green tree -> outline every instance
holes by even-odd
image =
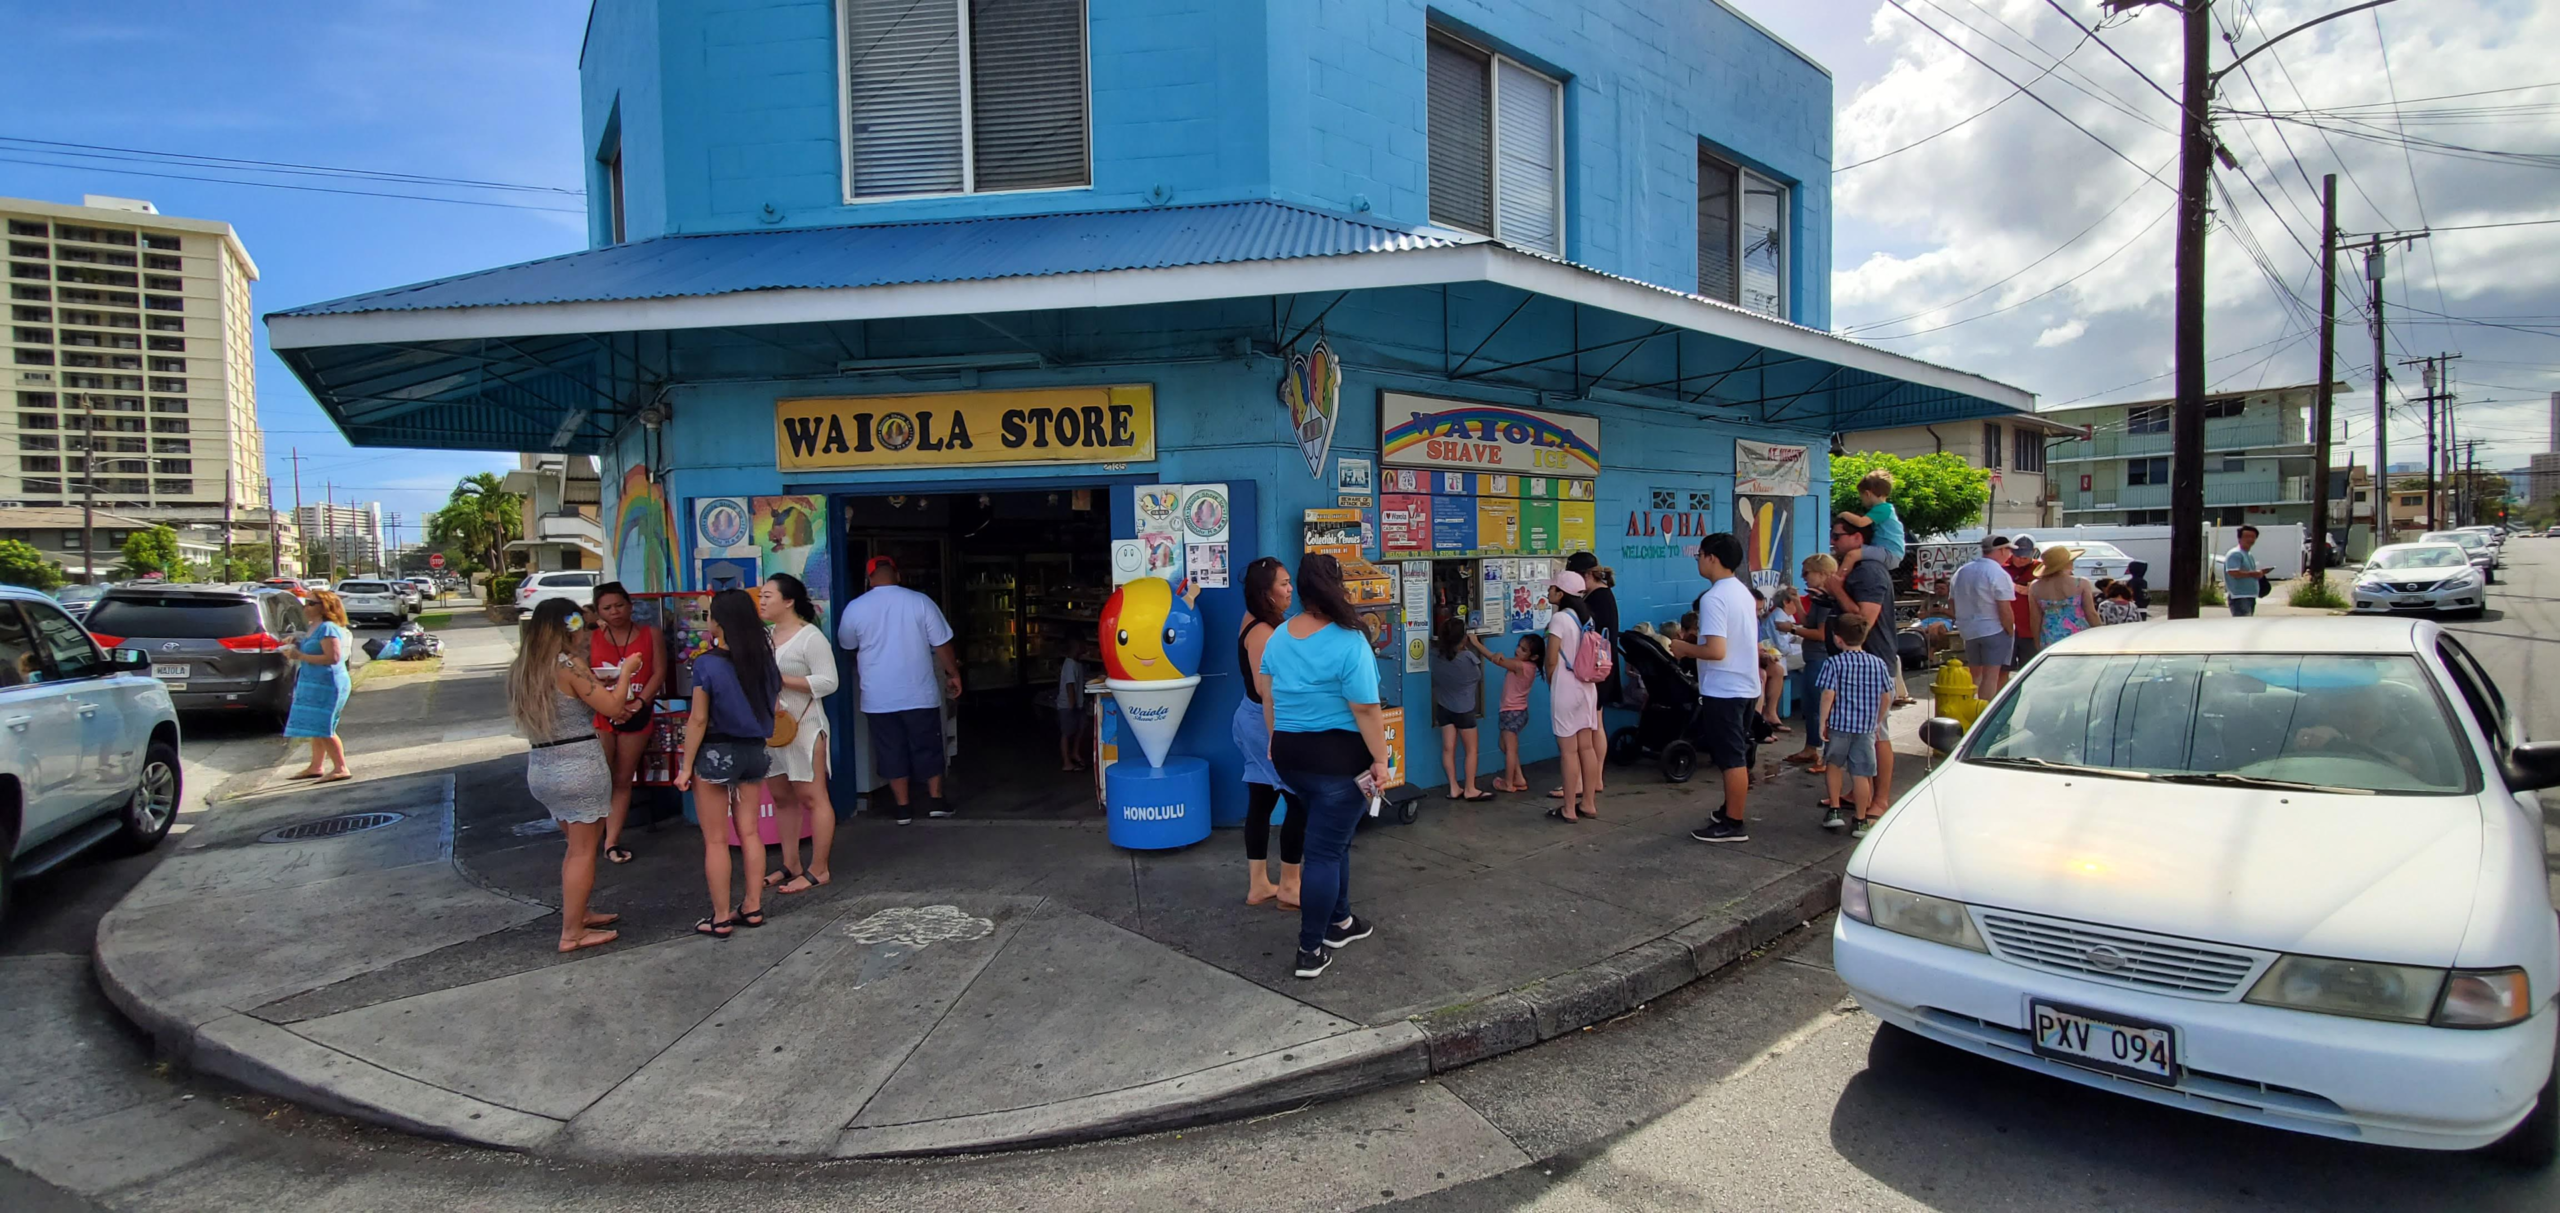
[[[1958,455],[1942,452],[1907,458],[1879,452],[1854,452],[1831,456],[1832,510],[1864,512],[1856,484],[1870,470],[1883,469],[1892,475],[1896,486],[1890,498],[1911,540],[1947,533],[1982,524],[1989,499],[1989,472],[1970,466]]]
[[[428,518],[428,538],[435,546],[467,552],[478,566],[491,569],[503,567],[506,545],[521,536],[522,496],[505,490],[498,474],[483,472],[463,478],[454,488],[446,504]]]
[[[44,556],[42,552],[30,544],[15,540],[0,540],[0,582],[46,592],[60,588],[67,580],[62,566]]]
[[[175,531],[167,526],[157,526],[130,534],[121,549],[123,562],[117,571],[118,578],[161,576],[173,581],[192,580],[196,569],[182,557]]]
[[[218,568],[213,579],[219,581],[233,582],[261,580],[271,575],[272,564],[269,544],[234,544],[231,548],[227,565],[217,556]]]

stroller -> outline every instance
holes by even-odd
[[[1687,667],[1671,655],[1660,639],[1648,633],[1628,632],[1617,637],[1626,673],[1641,684],[1645,701],[1634,727],[1618,729],[1610,738],[1609,757],[1614,765],[1630,765],[1645,757],[1658,754],[1666,781],[1680,783],[1691,779],[1698,761],[1694,740],[1704,702]]]

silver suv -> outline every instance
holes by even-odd
[[[349,580],[339,581],[335,589],[351,624],[366,620],[378,620],[395,626],[408,618],[410,612],[407,599],[399,588],[389,581],[377,579]]]
[[[104,650],[52,600],[36,591],[0,586],[0,916],[13,880],[42,872],[102,842],[126,853],[150,850],[166,836],[177,812],[182,788],[177,718],[169,692],[150,672],[150,658],[131,648]]]

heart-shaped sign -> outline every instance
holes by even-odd
[[[1321,479],[1338,412],[1342,368],[1325,341],[1319,339],[1307,354],[1294,357],[1280,384],[1279,393],[1290,414],[1295,437],[1307,461],[1311,476]]]

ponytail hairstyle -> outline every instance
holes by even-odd
[[[1295,580],[1296,590],[1304,612],[1346,629],[1362,630],[1355,610],[1348,601],[1340,565],[1333,555],[1322,553],[1308,553],[1300,561]]]
[[[1280,560],[1271,556],[1261,556],[1250,562],[1244,573],[1244,601],[1248,615],[1257,622],[1276,628],[1286,621],[1287,605],[1273,602],[1273,590],[1285,567]]]
[[[1464,624],[1454,616],[1443,616],[1434,630],[1434,644],[1443,660],[1455,660],[1464,646],[1466,631]]]
[[[817,611],[802,579],[788,572],[777,572],[767,577],[766,582],[770,584],[791,604],[793,611],[803,622],[812,623],[817,622]]]

